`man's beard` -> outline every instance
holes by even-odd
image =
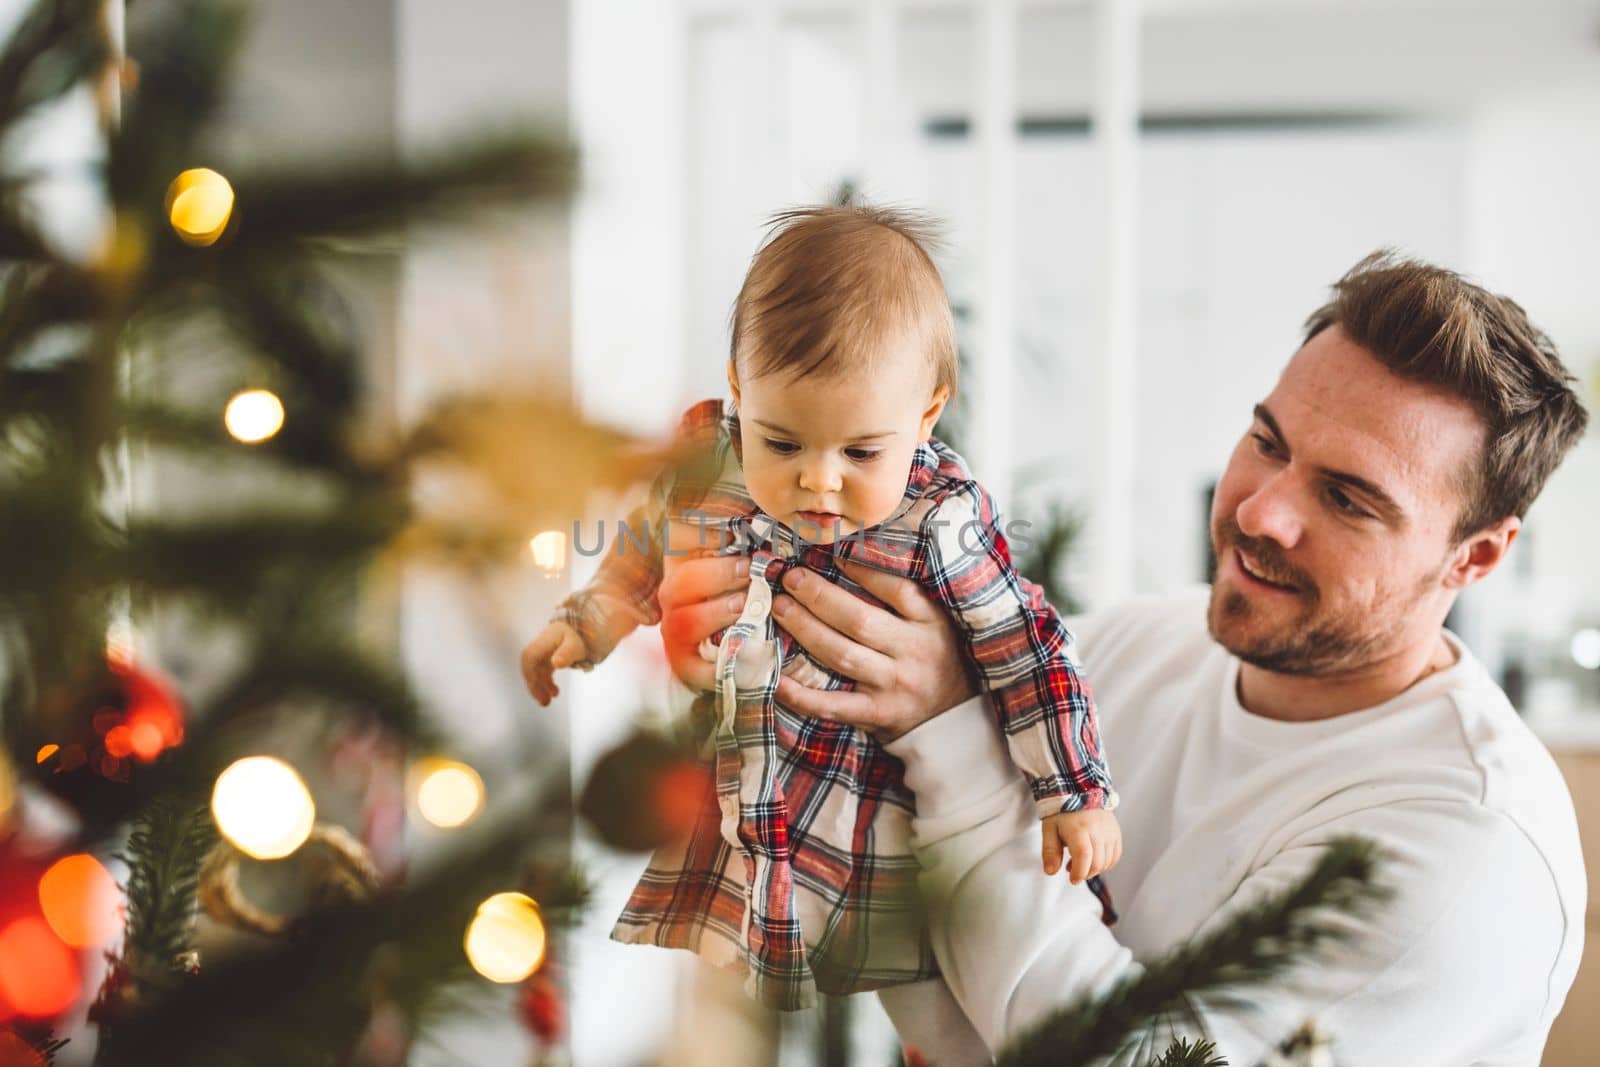
[[[1274,673],[1295,676],[1317,676],[1344,672],[1371,663],[1397,644],[1409,611],[1393,602],[1399,597],[1387,597],[1377,603],[1328,609],[1313,578],[1287,563],[1282,548],[1271,540],[1245,536],[1233,517],[1226,517],[1212,531],[1218,559],[1237,548],[1251,557],[1256,569],[1274,583],[1290,586],[1302,604],[1300,612],[1270,632],[1249,633],[1249,624],[1258,614],[1258,607],[1240,591],[1225,591],[1221,583],[1213,584],[1207,625],[1214,640],[1243,662]]]

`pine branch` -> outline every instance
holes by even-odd
[[[18,23],[0,53],[0,130],[8,130],[31,110],[61,94],[82,79],[107,57],[105,43],[98,21],[101,0],[36,0],[30,12]]]
[[[146,592],[215,594],[223,605],[247,609],[257,594],[277,581],[290,581],[304,589],[319,577],[343,576],[390,540],[401,529],[403,516],[380,501],[351,499],[307,513],[288,506],[178,521],[140,519],[129,524],[117,569],[134,589]]]
[[[212,820],[205,806],[188,807],[170,795],[157,798],[136,820],[122,857],[128,865],[126,938],[121,961],[139,980],[156,979],[171,973],[175,958],[191,948],[197,882],[200,865],[217,839]]]
[[[519,884],[517,869],[529,841],[550,838],[549,813],[563,806],[554,794],[443,862],[402,890],[388,891],[361,905],[344,906],[304,918],[292,938],[274,940],[233,956],[207,958],[200,974],[179,987],[142,1005],[118,1032],[128,1057],[107,1060],[102,1067],[151,1063],[212,1063],[267,1064],[329,1062],[330,1051],[350,1048],[378,996],[415,1018],[450,989],[485,988],[465,969],[460,940],[477,904],[489,894]],[[561,897],[560,882],[533,891],[548,924],[569,919],[575,901]]]
[[[425,747],[439,740],[418,699],[402,673],[370,653],[337,636],[325,633],[306,632],[297,634],[269,635],[247,667],[219,691],[196,717],[207,723],[207,735],[221,734],[226,726],[276,706],[290,704],[331,707],[375,720],[414,746]]]
[[[1322,948],[1348,935],[1342,918],[1360,913],[1387,894],[1373,882],[1376,846],[1365,838],[1343,837],[1334,840],[1310,872],[1299,883],[1240,912],[1227,926],[1197,939],[1168,956],[1147,966],[1141,975],[1123,981],[1103,996],[1091,997],[1048,1018],[1005,1050],[996,1062],[1006,1067],[1063,1062],[1091,1063],[1113,1054],[1165,1012],[1189,1011],[1189,997],[1230,990],[1277,977]]]
[[[1204,1039],[1191,1045],[1187,1038],[1178,1038],[1154,1065],[1154,1067],[1228,1067],[1226,1059],[1217,1054],[1215,1043]]]

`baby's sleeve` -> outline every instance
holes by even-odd
[[[1041,589],[1016,573],[994,500],[977,483],[968,481],[951,490],[922,522],[927,552],[925,584],[959,624],[1014,761],[1027,777],[1040,817],[1067,811],[1115,807],[1116,800],[1101,743],[1093,698],[1074,651],[1074,640],[1058,613],[1046,602]]]
[[[717,446],[721,414],[721,401],[710,400],[692,407],[681,420],[674,445],[675,462],[654,479],[646,498],[619,525],[604,525],[599,534],[601,562],[594,578],[559,603],[553,617],[571,625],[585,641],[589,665],[599,664],[634,628],[659,624],[662,614],[657,596],[663,573],[662,561],[668,535],[667,518],[682,508],[704,479],[706,467]]]

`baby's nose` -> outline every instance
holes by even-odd
[[[842,476],[834,464],[824,462],[804,465],[800,474],[800,487],[808,492],[823,493],[838,492],[842,487]]]

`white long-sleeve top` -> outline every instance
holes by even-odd
[[[934,948],[947,981],[989,1048],[998,1049],[1048,1014],[1086,993],[1097,991],[1228,918],[1231,909],[1296,882],[1336,835],[1359,834],[1376,840],[1383,852],[1377,876],[1395,895],[1359,921],[1348,945],[1244,996],[1245,1004],[1201,1004],[1200,1022],[1231,1063],[1245,1067],[1310,1018],[1333,1036],[1335,1059],[1345,1067],[1535,1066],[1581,957],[1587,889],[1572,802],[1554,762],[1477,660],[1450,634],[1459,661],[1378,707],[1321,721],[1294,724],[1251,715],[1237,701],[1238,661],[1208,638],[1204,598],[1141,601],[1073,624],[1100,705],[1105,746],[1119,784],[1125,856],[1106,877],[1122,918],[1113,929],[1101,925],[1099,904],[1087,889],[1041,872],[1038,823],[1026,789],[978,699],[931,720],[891,744],[918,799],[913,841],[935,909]]]

